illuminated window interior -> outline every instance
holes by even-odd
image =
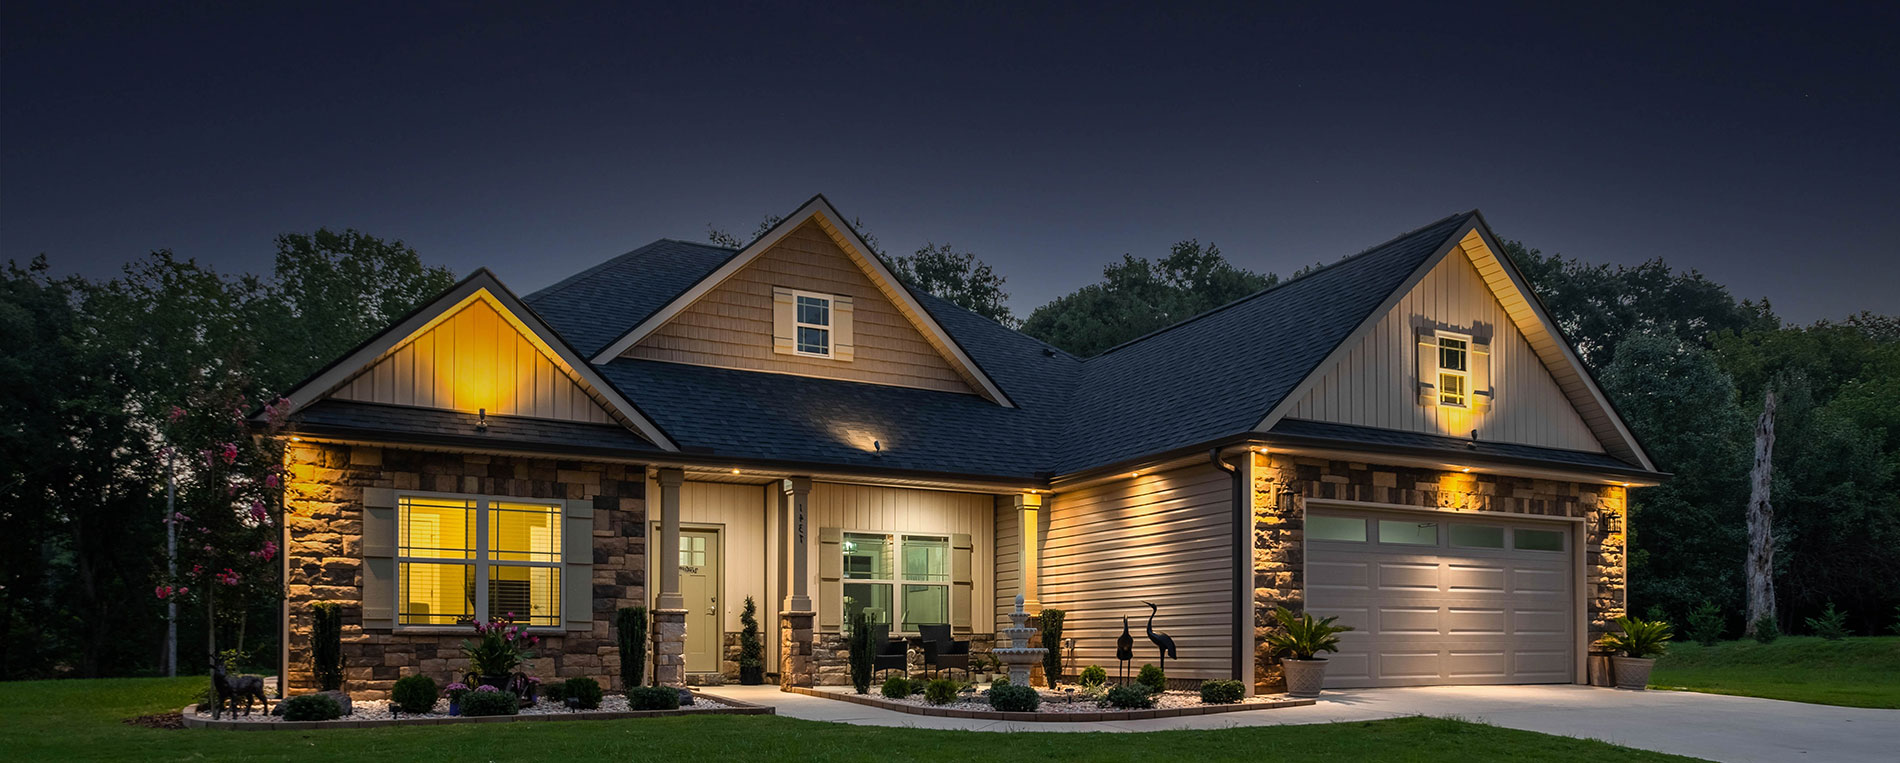
[[[1440,334],[1438,338],[1439,400],[1442,405],[1463,407],[1469,404],[1469,338],[1459,336]]]
[[[405,625],[458,625],[472,623],[485,602],[487,619],[496,619],[513,612],[516,623],[546,627],[560,625],[561,510],[560,505],[496,500],[401,496],[398,507],[399,623]],[[486,549],[477,530],[486,525]]]
[[[920,624],[948,624],[950,620],[950,544],[946,536],[902,535],[867,533],[845,533],[842,540],[844,611],[847,619],[862,610],[870,612],[873,623],[899,623],[899,631],[916,632]]]

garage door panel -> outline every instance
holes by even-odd
[[[1441,622],[1440,609],[1436,607],[1405,608],[1381,607],[1378,611],[1379,615],[1377,625],[1376,634],[1381,636],[1390,635],[1409,635],[1422,634],[1435,636],[1441,633]]]
[[[1441,654],[1437,651],[1405,652],[1395,652],[1389,651],[1373,656],[1379,672],[1375,678],[1389,679],[1394,678],[1437,678],[1441,669]]]
[[[1379,562],[1377,579],[1378,589],[1382,591],[1406,590],[1439,591],[1440,565],[1433,563],[1419,562],[1401,563]]]
[[[1369,654],[1361,653],[1345,653],[1330,656],[1327,669],[1328,680],[1337,677],[1343,680],[1364,682],[1372,679]]]
[[[1468,636],[1483,635],[1496,635],[1501,636],[1506,634],[1506,624],[1510,620],[1505,609],[1474,609],[1453,607],[1448,609],[1446,618],[1447,634]]]
[[[1513,571],[1513,591],[1519,593],[1532,593],[1567,594],[1569,574],[1565,571],[1556,569],[1519,568]]]
[[[1318,590],[1336,589],[1361,591],[1372,590],[1372,561],[1310,561],[1307,567],[1308,588]]]
[[[1570,629],[1570,617],[1568,612],[1557,610],[1516,609],[1512,614],[1513,632],[1519,636],[1567,636]]]
[[[1339,606],[1323,607],[1308,606],[1306,611],[1316,618],[1338,617],[1336,624],[1352,627],[1354,631],[1341,635],[1343,639],[1346,635],[1373,633],[1376,629],[1371,614],[1372,610],[1368,607]]]
[[[1484,592],[1504,593],[1506,590],[1507,570],[1502,566],[1491,563],[1483,566],[1451,563],[1446,565],[1447,590],[1461,593]]]
[[[1519,677],[1538,677],[1544,680],[1568,682],[1572,668],[1569,651],[1564,649],[1541,650],[1543,651],[1519,650],[1514,653],[1515,661],[1514,668]]]
[[[1494,651],[1450,651],[1445,661],[1445,678],[1470,680],[1479,679],[1501,679],[1509,677],[1511,661],[1509,653],[1502,650]]]

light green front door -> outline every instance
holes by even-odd
[[[722,567],[719,533],[715,530],[682,529],[678,557],[681,590],[686,610],[686,635],[685,656],[686,670],[691,673],[711,673],[720,671],[722,644],[722,630],[719,599]]]

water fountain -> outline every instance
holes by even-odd
[[[1008,615],[1013,623],[1013,627],[1001,629],[1000,634],[1009,640],[1009,646],[993,648],[992,652],[1007,668],[1010,684],[1028,686],[1032,667],[1040,663],[1048,650],[1041,647],[1029,647],[1030,639],[1039,630],[1026,624],[1031,614],[1024,610],[1025,598],[1020,594],[1015,597],[1014,610]]]

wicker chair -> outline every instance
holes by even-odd
[[[925,667],[933,669],[950,669],[961,668],[969,675],[971,665],[970,640],[958,641],[952,638],[950,624],[920,624],[919,629],[923,643]]]
[[[873,675],[888,670],[903,670],[908,677],[908,661],[909,645],[904,639],[891,639],[888,626],[881,626],[877,635],[879,647],[874,657]]]

